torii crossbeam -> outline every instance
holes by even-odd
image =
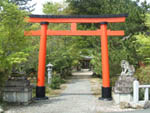
[[[124,31],[112,31],[107,29],[107,23],[118,23],[125,22],[125,20],[127,16],[127,14],[120,14],[118,15],[82,15],[78,16],[74,15],[75,16],[56,15],[30,15],[28,19],[28,22],[36,23],[40,23],[41,25],[41,30],[33,31],[25,31],[24,35],[25,34],[27,36],[40,36],[40,45],[39,56],[38,73],[38,77],[36,91],[36,97],[39,99],[44,99],[46,98],[45,93],[45,79],[46,51],[46,44],[47,36],[100,36],[101,42],[102,65],[102,79],[103,83],[102,90],[102,99],[110,100],[112,98],[111,93],[110,81],[109,72],[109,65],[108,46],[108,36],[122,36],[124,35]],[[77,30],[77,23],[100,23],[100,29],[91,31],[83,31]],[[48,23],[71,23],[71,30],[65,30],[59,31],[49,30],[47,29],[48,25]]]

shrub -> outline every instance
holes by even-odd
[[[141,67],[138,69],[137,70],[134,76],[138,79],[136,80],[139,80],[140,84],[150,84],[150,66],[144,66],[146,67]]]
[[[150,66],[142,66],[142,67],[140,67],[139,69],[138,68],[134,76],[137,78],[138,81],[140,82],[140,84],[150,84]],[[140,93],[139,93],[139,99],[142,100],[144,99],[144,92],[145,92],[145,89],[142,88],[141,87],[139,91]],[[150,93],[149,93],[150,94]],[[149,96],[150,96],[150,95]]]
[[[52,76],[50,87],[53,89],[60,89],[60,86],[62,82],[62,80],[60,76],[61,75],[55,74]]]
[[[119,76],[114,76],[110,77],[110,83],[111,87],[114,87],[117,80],[118,80]]]

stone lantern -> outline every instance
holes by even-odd
[[[48,84],[52,83],[51,82],[52,74],[52,69],[53,65],[49,63],[46,67],[47,67],[48,77]]]

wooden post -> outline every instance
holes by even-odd
[[[37,99],[41,99],[45,98],[45,99],[48,97],[45,97],[45,69],[46,65],[45,67],[46,61],[46,46],[47,34],[47,30],[48,22],[41,22],[41,32],[40,43],[39,58],[38,70],[38,74],[36,92],[36,97]]]
[[[102,22],[101,25],[101,47],[102,63],[102,80],[103,84],[102,89],[102,98],[99,99],[105,99],[110,100],[112,99],[111,94],[110,80],[109,73],[109,64],[108,49],[108,41],[107,37],[108,39],[107,28],[107,22]]]

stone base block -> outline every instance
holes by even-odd
[[[132,94],[125,94],[113,93],[113,100],[115,103],[116,104],[120,104],[120,102],[127,102],[128,103],[132,102],[133,99]]]
[[[32,91],[28,91],[30,92],[4,92],[3,95],[3,100],[7,102],[20,103],[30,103],[32,98]]]
[[[3,89],[3,100],[7,102],[19,104],[23,104],[26,105],[30,103],[32,99],[32,85],[31,87],[30,82],[31,81],[27,80],[27,78],[23,76],[19,77],[15,76],[13,76],[7,80],[5,84],[5,87]]]
[[[81,69],[82,72],[86,72],[90,71],[90,69]]]

